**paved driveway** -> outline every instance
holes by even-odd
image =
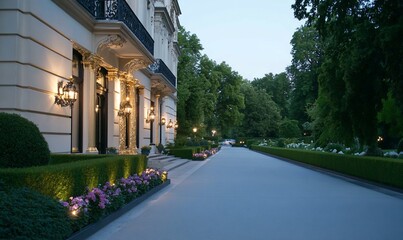
[[[248,240],[253,239],[313,239],[361,239],[370,240],[403,239],[403,197],[389,195],[324,174],[304,168],[242,148],[223,148],[223,149],[210,159],[203,162],[191,162],[170,172],[171,185],[141,204],[94,235],[90,239],[98,240],[103,239],[181,240],[238,239]]]

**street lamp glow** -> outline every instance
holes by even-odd
[[[196,133],[198,129],[195,127],[193,129],[194,134],[195,133]]]
[[[213,136],[218,132],[215,130],[210,131],[212,132],[212,136]]]

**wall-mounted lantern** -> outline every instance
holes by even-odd
[[[156,116],[154,112],[154,107],[151,107],[148,114],[146,121],[146,123],[149,123],[154,121]]]
[[[166,124],[166,120],[163,116],[163,118],[161,118],[160,125],[165,125]]]
[[[63,85],[63,81],[59,81],[58,84],[58,92],[56,96],[55,97],[55,101],[54,103],[59,105],[63,107],[67,107],[68,106],[72,107],[74,103],[77,99],[78,92],[76,87],[72,80],[70,80],[64,87]]]
[[[170,119],[167,125],[167,128],[172,128],[174,124],[173,123],[171,119]]]
[[[127,97],[126,100],[127,101],[121,102],[120,107],[118,112],[118,116],[126,116],[130,115],[132,110],[132,106],[131,106],[129,97]]]

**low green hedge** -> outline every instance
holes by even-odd
[[[198,147],[182,147],[184,148],[179,148],[171,149],[169,150],[169,154],[174,156],[186,159],[191,159],[193,158],[193,154],[197,153],[201,151],[200,149],[202,148]]]
[[[403,188],[403,161],[398,159],[393,159],[377,157],[370,157],[347,155],[309,151],[303,150],[290,149],[256,146],[252,146],[253,150],[259,151],[301,162],[327,169],[368,180],[388,185],[399,188]]]
[[[236,143],[231,145],[233,146],[231,147],[245,147],[245,145],[240,143]]]
[[[51,158],[49,162],[49,165],[65,163],[69,163],[73,162],[86,160],[97,159],[101,158],[110,157],[110,155],[98,154],[51,154]]]
[[[10,168],[4,169],[0,169],[0,179],[7,185],[13,187],[27,187],[46,195],[61,200],[65,200],[71,196],[76,196],[82,194],[86,187],[92,188],[109,181],[112,183],[123,177],[127,177],[135,173],[140,173],[146,169],[147,165],[147,158],[143,155],[115,155],[89,161],[79,161],[71,163],[16,169]]]

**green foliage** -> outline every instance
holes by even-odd
[[[286,146],[285,141],[285,139],[284,138],[281,138],[277,139],[276,143],[275,143],[277,147],[284,148]]]
[[[298,125],[298,121],[295,120],[283,119],[280,124],[279,129],[279,136],[285,138],[297,138],[301,137],[301,131]]]
[[[368,180],[400,188],[403,188],[403,178],[401,177],[403,173],[403,161],[397,159],[393,159],[376,157],[368,157],[336,154],[290,149],[253,146],[252,149],[255,150],[290,159],[315,166],[346,174]]]
[[[147,166],[147,158],[143,155],[117,155],[119,156],[110,155],[108,157],[86,161],[79,161],[68,163],[47,166],[13,169],[0,169],[0,179],[7,185],[15,187],[28,187],[53,198],[65,200],[71,196],[76,196],[82,194],[83,189],[87,187],[93,188],[100,184],[108,181],[112,183],[123,177],[126,177],[134,173],[139,173],[145,170]]]
[[[223,137],[227,137],[232,136],[235,129],[242,124],[243,115],[241,111],[245,108],[244,97],[241,93],[241,85],[243,81],[242,77],[236,72],[232,70],[230,66],[224,62],[216,66],[216,70],[219,74],[219,82],[220,84],[218,89],[219,95],[218,95],[216,111],[217,120],[217,124],[219,128],[219,132],[221,132]]]
[[[328,143],[324,149],[327,152],[331,152],[335,150],[338,152],[343,151],[341,150],[345,149],[344,145],[337,143]]]
[[[157,148],[159,152],[160,153],[161,153],[165,151],[165,148],[160,142],[157,146]]]
[[[256,88],[264,90],[272,99],[277,105],[280,111],[281,116],[288,117],[289,100],[289,96],[291,89],[290,81],[287,76],[285,72],[278,74],[274,75],[271,73],[266,75],[262,78],[256,79],[250,83]]]
[[[51,154],[51,159],[50,157],[49,165],[59,164],[64,163],[69,163],[79,161],[91,160],[96,159],[102,158],[109,157],[108,155],[98,154]]]
[[[397,153],[403,152],[403,138],[401,139],[400,140],[398,144],[397,151]]]
[[[19,189],[8,189],[7,191],[0,189],[0,235],[2,239],[55,239],[66,239],[72,232],[66,210],[62,206],[60,203],[55,200],[25,188]]]
[[[357,137],[361,144],[368,145],[372,150],[376,146],[377,126],[377,114],[381,109],[381,100],[390,89],[402,114],[403,112],[403,89],[402,85],[403,73],[401,57],[403,53],[403,45],[401,39],[403,32],[403,18],[399,1],[390,1],[380,0],[370,1],[366,0],[352,1],[298,0],[293,6],[295,16],[299,19],[307,19],[307,25],[315,28],[319,36],[318,40],[323,46],[323,60],[319,70],[319,96],[316,102],[315,129],[320,129],[318,132],[319,142],[334,141],[342,142],[348,145]]]
[[[16,114],[0,113],[0,168],[19,168],[24,167],[45,165],[48,164],[50,157],[50,153],[48,145],[38,128],[34,123]]]
[[[319,68],[321,64],[323,56],[323,47],[316,29],[308,26],[302,26],[294,33],[291,41],[292,49],[291,53],[293,57],[291,66],[287,67],[287,72],[289,75],[293,89],[291,93],[290,106],[290,117],[297,120],[301,123],[307,122],[309,119],[306,109],[313,104],[314,104],[318,96],[318,80]]]
[[[281,119],[280,112],[277,105],[271,98],[269,94],[264,90],[253,87],[251,83],[244,82],[241,87],[241,91],[245,98],[245,108],[243,111],[244,116],[242,130],[242,135],[250,137],[274,137],[278,135],[278,127],[280,119]]]
[[[170,149],[169,154],[174,156],[177,157],[185,159],[191,159],[193,158],[193,154],[200,152],[201,152],[201,148],[195,147],[186,147],[182,148],[178,148]]]
[[[387,93],[387,98],[382,100],[382,110],[378,113],[377,117],[379,122],[384,124],[387,130],[386,134],[387,134],[392,137],[399,137],[403,136],[403,115],[398,106],[398,104],[396,100],[391,91]]]

